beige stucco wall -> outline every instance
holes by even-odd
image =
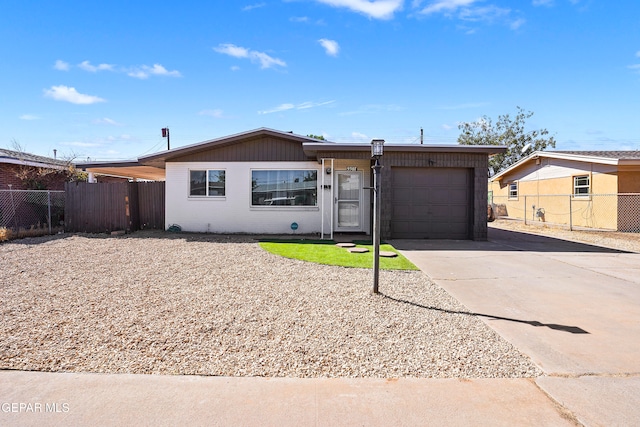
[[[618,178],[617,173],[595,173],[591,171],[590,165],[585,165],[585,171],[573,170],[571,175],[546,179],[535,179],[535,174],[531,173],[519,177],[515,176],[507,177],[500,182],[496,181],[489,181],[489,191],[493,191],[493,202],[495,206],[497,215],[505,215],[509,217],[569,226],[609,229],[617,230],[618,212],[617,204]],[[591,196],[572,197],[573,189],[573,178],[580,175],[590,175]],[[518,198],[509,199],[509,184],[513,182],[518,182]]]

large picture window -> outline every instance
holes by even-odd
[[[251,175],[251,180],[252,206],[317,206],[317,170],[252,170]]]
[[[190,170],[190,196],[204,196],[217,197],[225,196],[225,170]]]

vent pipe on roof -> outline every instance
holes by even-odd
[[[53,149],[54,160],[55,159],[57,159],[57,149]]]
[[[422,146],[423,142],[423,129],[421,126],[420,133],[420,143]]]

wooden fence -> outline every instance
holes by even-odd
[[[121,230],[132,231],[143,229],[165,229],[165,182],[98,183],[73,183],[65,184],[65,230],[71,232],[82,232],[101,233]]]

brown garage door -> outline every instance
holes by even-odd
[[[392,228],[392,237],[397,238],[461,239],[470,239],[470,224],[472,200],[471,170],[464,168],[392,168],[393,183],[392,188],[393,193]]]

